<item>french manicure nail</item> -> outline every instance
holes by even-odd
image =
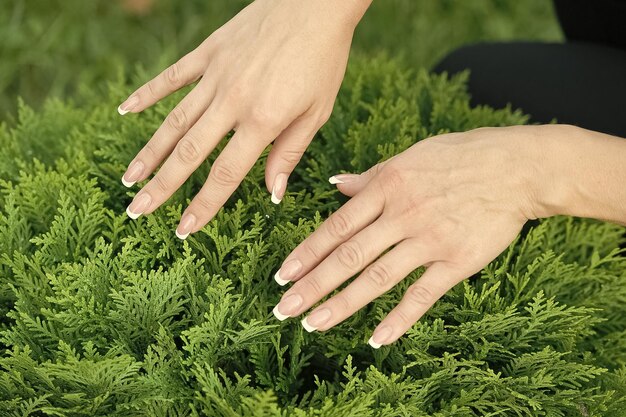
[[[119,106],[117,110],[119,114],[123,116],[124,115],[131,111],[136,107],[139,102],[139,98],[135,95],[133,95],[130,97]]]
[[[380,348],[391,336],[394,330],[389,326],[385,325],[375,330],[374,334],[369,338],[368,344],[375,349]]]
[[[332,176],[328,179],[329,183],[334,185],[337,184],[341,184],[353,182],[357,180],[360,176],[356,174],[337,174],[339,175]]]
[[[331,311],[327,308],[323,308],[313,312],[308,316],[304,318],[301,322],[304,328],[309,332],[315,331],[322,326],[330,319],[331,315]]]
[[[279,270],[275,273],[274,278],[274,280],[281,286],[283,286],[290,282],[289,280],[283,279],[280,276],[280,270]]]
[[[195,225],[196,221],[196,216],[191,213],[186,213],[182,218],[175,232],[176,236],[180,239],[183,240],[187,238],[193,229]]]
[[[302,268],[302,264],[298,259],[294,259],[287,262],[278,270],[274,276],[275,281],[282,287],[295,278]]]
[[[144,169],[144,165],[142,161],[136,161],[131,163],[121,180],[124,186],[128,187],[132,187],[140,177],[142,174]]]
[[[127,215],[132,219],[137,219],[149,206],[151,202],[151,197],[148,193],[144,193],[135,197],[135,198],[127,208],[126,211]]]
[[[291,317],[303,303],[302,297],[298,294],[291,294],[281,300],[273,309],[273,313],[278,320],[282,321],[289,317]]]
[[[272,190],[271,201],[275,204],[279,204],[281,201],[285,193],[287,184],[288,175],[284,173],[279,173],[275,178]]]

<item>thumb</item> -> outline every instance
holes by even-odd
[[[389,160],[386,160],[372,167],[366,171],[360,174],[352,174],[348,173],[335,175],[329,178],[329,182],[332,184],[336,184],[339,191],[346,196],[352,197],[358,193],[379,173],[382,168]]]

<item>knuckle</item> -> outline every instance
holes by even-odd
[[[395,192],[400,189],[406,180],[406,171],[400,168],[395,165],[390,163],[391,164],[387,164],[378,171],[382,174],[385,183],[387,187],[390,192]]]
[[[153,179],[154,184],[158,191],[162,193],[167,193],[169,190],[169,185],[166,179],[165,180],[165,176],[160,173],[158,173]]]
[[[359,270],[363,267],[364,260],[363,252],[358,243],[354,241],[350,241],[341,245],[337,250],[337,257],[340,263],[346,268],[350,270]]]
[[[347,214],[346,214],[339,211],[329,218],[329,231],[331,235],[335,238],[343,239],[347,237],[351,236],[354,230],[354,225],[352,221]]]
[[[459,254],[458,258],[464,260],[467,265],[478,265],[482,263],[485,255],[483,250],[478,246],[474,245],[469,245],[462,249],[458,249],[455,251]]]
[[[249,122],[255,126],[259,128],[274,130],[278,128],[281,122],[278,113],[279,112],[271,111],[268,106],[258,105],[253,107],[250,111],[249,118]]]
[[[409,316],[400,308],[396,308],[395,313],[396,317],[400,320],[403,326],[403,327],[407,327],[412,326],[413,322]]]
[[[413,304],[422,306],[426,306],[431,305],[434,301],[434,296],[431,290],[424,286],[419,284],[414,284],[409,288],[408,295],[409,301]]]
[[[238,105],[244,100],[245,96],[244,89],[242,85],[238,83],[231,86],[228,90],[226,94],[227,100],[236,105]]]
[[[333,300],[339,305],[339,309],[342,311],[349,312],[353,311],[353,307],[348,297],[341,293],[339,293],[333,297]]]
[[[176,87],[181,84],[181,72],[180,63],[176,62],[167,69],[165,73],[165,77],[170,86]]]
[[[414,219],[417,219],[424,210],[423,202],[421,200],[412,197],[404,201],[401,213],[407,218]]]
[[[200,152],[194,140],[189,138],[185,138],[180,141],[176,147],[176,153],[178,158],[182,163],[187,164],[192,164],[197,163],[200,157]]]
[[[326,109],[323,110],[320,114],[318,118],[318,123],[320,126],[325,124],[330,118],[332,114],[333,109],[332,106],[330,108]]]
[[[152,99],[158,99],[158,97],[154,80],[150,80],[146,85],[146,89]]]
[[[150,141],[143,147],[142,152],[146,155],[146,159],[155,160],[159,158],[159,153],[156,148],[156,147],[153,142],[154,141]]]
[[[384,165],[381,163],[380,163],[373,166],[363,173],[364,174],[367,176],[372,177],[379,175],[382,169],[385,165]]]
[[[236,166],[233,162],[224,160],[219,157],[213,164],[211,168],[210,175],[214,180],[218,184],[224,186],[230,186],[237,183],[238,179],[237,174],[238,170]]]
[[[386,266],[380,262],[376,262],[367,269],[365,273],[365,276],[375,288],[383,289],[389,287],[391,282],[391,275],[387,266]]]
[[[320,253],[322,253],[309,242],[305,242],[302,247],[304,251],[311,259],[319,259]]]
[[[195,197],[194,201],[200,209],[200,213],[208,213],[206,212],[212,213],[219,205],[214,201],[205,193],[200,193]]]
[[[191,54],[198,55],[206,54],[207,50],[210,50],[218,41],[223,30],[221,27],[212,32],[195,50],[189,53]]]
[[[294,150],[283,150],[280,155],[280,156],[283,161],[284,162],[289,165],[297,165],[297,164],[300,160],[302,156],[302,152]]]
[[[317,277],[310,277],[306,279],[301,281],[303,286],[308,287],[303,291],[314,298],[324,296],[323,292],[322,287]]]
[[[186,113],[184,109],[180,107],[176,107],[168,116],[167,120],[171,128],[179,132],[184,132],[188,130],[188,119]]]

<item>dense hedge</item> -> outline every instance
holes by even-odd
[[[280,323],[270,314],[282,291],[270,278],[286,254],[343,201],[325,179],[342,170],[358,172],[430,135],[482,126],[525,123],[525,116],[507,109],[469,108],[464,77],[452,79],[407,72],[385,59],[352,61],[331,120],[322,129],[295,173],[287,196],[279,206],[272,205],[263,183],[264,161],[260,161],[216,219],[183,243],[173,234],[183,206],[202,184],[210,162],[206,163],[165,206],[146,218],[130,221],[123,212],[132,194],[119,183],[124,167],[175,103],[175,97],[138,116],[119,117],[114,109],[129,89],[114,84],[106,97],[85,88],[82,107],[50,100],[39,114],[21,104],[17,125],[0,127],[0,307],[1,311],[0,414],[15,416],[241,416],[623,416],[626,401],[626,260],[618,254],[624,228],[594,221],[558,217],[540,223],[476,277],[455,287],[399,342],[375,351],[365,344],[375,326],[419,272],[345,322],[326,333],[305,333],[297,319]]]

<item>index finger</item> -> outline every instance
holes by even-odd
[[[131,94],[118,108],[118,113],[123,116],[129,112],[137,113],[142,111],[181,88],[194,82],[201,77],[207,65],[207,61],[198,48],[189,53]]]

